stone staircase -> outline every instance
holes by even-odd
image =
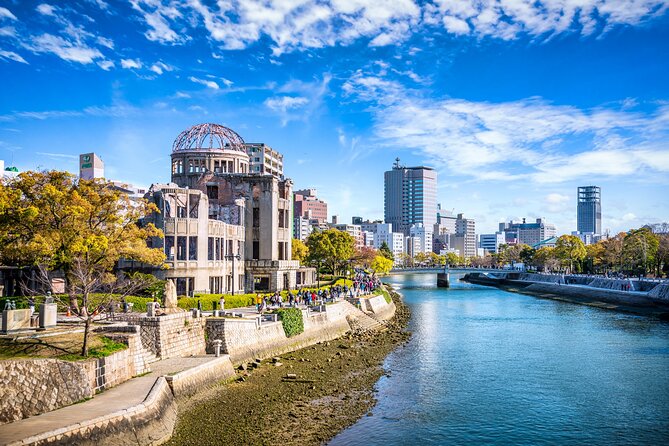
[[[346,319],[353,331],[359,331],[364,332],[373,330],[380,331],[386,331],[387,329],[384,323],[374,318],[366,312],[361,310],[355,305],[349,302],[349,306],[346,316]]]

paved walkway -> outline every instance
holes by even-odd
[[[4,445],[14,442],[19,442],[25,438],[76,424],[135,406],[143,402],[159,377],[180,372],[198,366],[214,359],[214,356],[201,356],[197,357],[172,358],[151,363],[152,372],[146,375],[132,379],[115,387],[102,392],[86,402],[74,404],[57,410],[24,419],[10,424],[0,425],[0,445]]]

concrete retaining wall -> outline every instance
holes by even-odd
[[[20,442],[8,446],[27,445],[98,445],[158,445],[164,443],[171,437],[177,418],[177,408],[175,400],[167,381],[163,378],[158,378],[144,401],[137,406],[90,420],[86,422],[70,426],[66,426],[58,430],[27,438]]]
[[[356,321],[370,318],[345,300],[325,306],[325,312],[307,312],[303,309],[304,333],[288,338],[285,333],[281,322],[263,322],[259,326],[255,320],[226,318],[207,318],[205,332],[208,340],[207,349],[209,353],[213,352],[213,341],[218,339],[223,341],[222,350],[230,356],[232,363],[236,364],[258,358],[265,358],[278,355],[320,342],[330,341],[343,335],[351,329],[350,321]],[[394,313],[394,305],[390,306],[386,303],[384,297],[380,296],[381,301],[375,300],[374,304],[381,319],[391,318]]]
[[[190,396],[210,386],[235,376],[235,372],[231,361],[229,355],[223,355],[201,365],[170,376],[164,376],[174,396],[178,398],[186,396]]]
[[[653,300],[641,295],[633,294],[629,292],[581,287],[543,283],[537,283],[525,287],[524,290],[535,292],[541,292],[554,294],[560,296],[600,301],[618,304],[637,306],[652,306],[656,303]]]
[[[390,319],[394,314],[396,309],[393,302],[388,303],[383,295],[378,295],[365,300],[367,300],[367,308],[372,312],[374,317],[381,320],[386,320]]]

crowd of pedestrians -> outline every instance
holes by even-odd
[[[285,307],[296,307],[300,305],[311,306],[333,302],[348,298],[352,299],[369,294],[381,286],[381,281],[377,278],[361,271],[355,273],[353,280],[345,281],[345,285],[335,285],[327,288],[313,289],[300,289],[296,291],[288,291],[284,299],[278,291],[272,294],[265,295],[257,294],[255,298],[255,307],[260,314],[269,309],[275,309]],[[351,282],[350,287],[347,282]]]

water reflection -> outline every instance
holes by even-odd
[[[334,439],[332,445],[457,444],[473,443],[498,444],[554,444],[558,443],[619,444],[669,444],[669,324],[594,308],[536,298],[453,281],[450,290],[436,289],[436,276],[432,275],[391,276],[388,280],[403,293],[413,312],[410,328],[414,333],[410,343],[388,357],[385,366],[393,373],[377,383],[379,402],[371,417],[366,417]]]

